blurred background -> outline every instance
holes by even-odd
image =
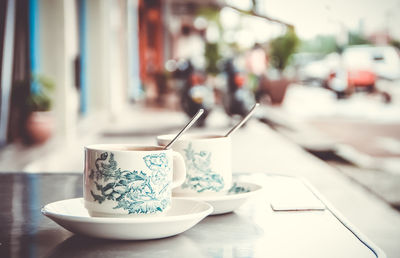
[[[202,132],[226,130],[247,113],[255,102],[262,103],[256,114],[256,120],[282,137],[332,167],[340,174],[395,209],[400,210],[400,26],[400,2],[396,0],[375,1],[371,0],[336,1],[320,0],[124,0],[2,0],[0,4],[0,77],[1,81],[0,140],[0,172],[82,172],[82,145],[96,142],[126,142],[147,143],[158,134],[175,132],[200,108],[205,108],[206,114],[197,125]],[[267,147],[272,149],[280,147],[272,144]]]

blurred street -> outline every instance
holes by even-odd
[[[349,99],[337,100],[333,93],[322,88],[296,85],[290,88],[283,106],[275,108],[266,108],[267,117],[271,121],[276,123],[275,129],[310,152],[323,159],[347,176],[398,209],[400,202],[400,118],[400,103],[398,82],[381,81],[381,87],[393,97],[391,103],[384,103],[379,95],[359,93]]]
[[[346,165],[336,161],[324,162],[301,148],[301,135],[310,133],[321,136],[314,138],[314,142],[310,141],[306,148],[316,150],[320,153],[326,151],[320,147],[335,149],[338,145],[330,145],[337,139],[325,136],[320,128],[315,128],[311,131],[299,133],[308,125],[300,123],[300,117],[290,120],[288,113],[289,105],[284,105],[280,107],[261,107],[256,114],[257,119],[253,119],[233,136],[233,164],[234,172],[281,174],[306,178],[342,213],[373,241],[383,248],[389,257],[395,257],[400,251],[397,240],[400,236],[400,213],[394,210],[390,205],[394,205],[394,200],[400,195],[398,176],[379,169],[373,172],[369,169],[361,167]],[[0,155],[0,171],[26,171],[30,173],[42,172],[53,173],[65,172],[82,173],[83,167],[83,146],[88,144],[101,143],[120,143],[155,144],[155,135],[169,133],[175,133],[187,122],[187,118],[182,112],[148,107],[138,104],[128,107],[116,120],[110,121],[100,114],[81,121],[77,138],[66,141],[62,139],[54,139],[43,146],[41,150],[24,148],[22,152],[20,147],[10,145]],[[203,128],[192,128],[189,132],[216,133],[225,133],[234,123],[224,114],[222,109],[215,109],[207,119],[207,126]],[[292,84],[287,97],[300,99],[300,90],[306,92],[316,90]],[[392,185],[386,193],[396,198],[385,199],[385,192],[380,192],[378,185],[384,183]],[[273,120],[275,131],[258,119],[265,122],[266,118]],[[284,132],[289,126],[291,132],[298,131],[297,138]],[[20,153],[24,152],[28,158],[24,160],[19,159]],[[10,167],[10,159],[16,162]],[[342,143],[338,146],[347,146]],[[250,151],[252,155],[246,155]]]

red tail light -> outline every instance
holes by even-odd
[[[237,86],[237,87],[241,88],[243,85],[245,81],[244,77],[239,74],[236,74],[234,80],[234,81]]]
[[[192,74],[191,77],[191,84],[192,86],[197,85],[199,85],[201,81],[201,80],[200,76],[196,75],[197,74]]]

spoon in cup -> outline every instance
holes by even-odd
[[[204,109],[199,109],[199,110],[191,120],[186,125],[175,137],[175,138],[170,141],[164,148],[164,150],[166,150],[170,148],[175,141],[179,139],[179,137],[195,123],[200,117],[204,112]]]
[[[238,129],[252,116],[256,109],[259,105],[259,103],[256,103],[245,117],[235,126],[224,136],[227,137],[228,137]]]

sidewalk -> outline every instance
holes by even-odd
[[[281,174],[306,178],[346,217],[369,238],[384,250],[389,257],[398,257],[400,250],[398,243],[400,236],[400,214],[380,199],[343,175],[336,169],[308,153],[288,139],[254,118],[243,128],[237,131],[233,137],[233,164],[234,172],[249,173],[268,173]],[[95,129],[84,135],[80,135],[75,141],[53,143],[53,148],[49,154],[28,164],[23,170],[31,173],[40,172],[56,173],[61,172],[71,172],[82,173],[83,167],[83,145],[98,143],[126,143],[149,144],[155,145],[155,135],[169,133],[176,133],[189,120],[184,114],[177,112],[133,106],[120,116],[120,120],[107,123],[100,127],[98,123],[91,125]],[[189,132],[226,133],[232,125],[221,110],[215,110],[208,119],[208,125],[205,129],[193,128]]]

